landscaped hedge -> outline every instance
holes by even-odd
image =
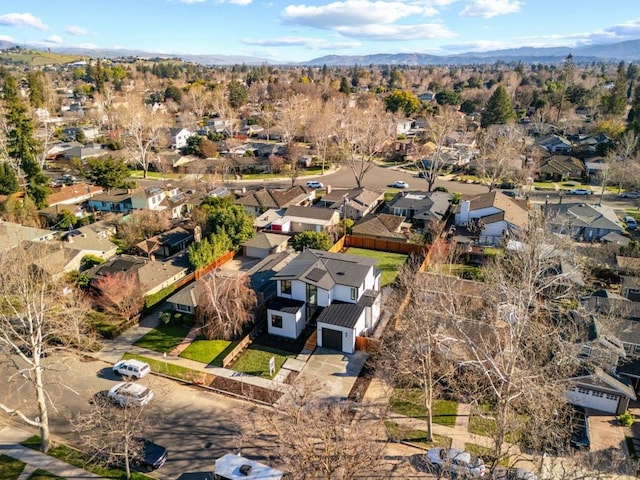
[[[176,284],[170,285],[159,291],[153,294],[149,295],[145,297],[145,309],[150,309],[175,292],[176,288]]]

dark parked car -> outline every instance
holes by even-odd
[[[511,190],[503,190],[502,193],[507,196],[510,197],[514,198],[518,195],[517,194],[515,191]]]
[[[152,471],[161,467],[166,461],[168,456],[168,452],[166,448],[151,441],[145,439],[139,438],[138,441],[142,442],[142,447],[141,456],[133,459],[132,463],[134,467],[140,470]]]
[[[575,406],[571,414],[571,431],[570,444],[573,448],[580,449],[589,449],[590,442],[587,417],[585,409],[580,406]]]

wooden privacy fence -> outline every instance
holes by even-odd
[[[227,368],[252,342],[266,326],[266,310],[263,306],[257,309],[264,308],[265,316],[259,313],[256,313],[256,317],[260,319],[255,326],[222,360],[222,367]]]
[[[381,344],[380,340],[374,338],[366,337],[356,336],[355,341],[355,349],[361,351],[365,351],[369,353],[373,353],[379,350]]]
[[[344,247],[354,247],[366,249],[383,251],[402,254],[417,255],[424,254],[428,250],[428,246],[423,244],[416,244],[396,241],[378,238],[373,238],[353,235],[349,234],[344,237]]]
[[[222,255],[215,260],[210,264],[200,269],[195,272],[195,279],[197,280],[201,278],[213,270],[226,263],[233,259],[235,255],[235,250],[231,250],[226,253]]]

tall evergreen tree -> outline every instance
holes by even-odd
[[[16,79],[11,75],[5,72],[3,88],[7,122],[9,128],[8,143],[8,152],[10,157],[15,159],[20,165],[27,179],[27,192],[32,198],[38,207],[42,208],[46,206],[46,197],[48,193],[48,179],[42,172],[38,159],[41,146],[34,136],[34,125],[28,114],[27,107],[19,94]]]
[[[604,96],[602,100],[604,113],[607,113],[615,115],[620,115],[625,112],[627,104],[627,73],[624,62],[622,60],[618,66],[616,81],[612,90]]]
[[[19,189],[18,180],[16,174],[10,164],[6,162],[2,162],[0,165],[0,194],[7,195],[15,192]]]
[[[515,115],[511,101],[503,85],[499,85],[490,98],[485,108],[482,113],[481,120],[481,126],[485,128],[493,124],[504,124],[508,123],[514,119]]]

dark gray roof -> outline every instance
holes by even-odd
[[[294,314],[298,312],[305,304],[304,302],[298,300],[279,297],[275,297],[270,300],[267,304],[267,308],[270,309],[280,311],[286,313]]]
[[[243,243],[242,246],[249,247],[264,249],[269,249],[275,247],[284,243],[288,242],[291,236],[270,233],[258,232],[255,236],[248,240]]]
[[[332,325],[348,328],[354,328],[364,309],[364,305],[360,303],[356,304],[334,302],[329,306],[324,309],[317,319],[318,324],[322,323]]]
[[[315,219],[328,221],[332,219],[336,215],[336,211],[331,209],[327,209],[316,207],[307,207],[292,205],[287,208],[285,216],[306,218],[307,219]]]
[[[358,287],[363,284],[366,276],[370,269],[376,265],[376,259],[351,255],[341,254],[309,249],[303,252],[272,278],[276,280],[286,279],[293,280],[302,280],[308,283],[314,284],[324,289],[330,289],[336,284]],[[319,274],[326,271],[324,275]]]
[[[572,227],[587,227],[601,229],[606,229],[619,232],[623,229],[612,207],[601,205],[577,204],[563,204],[561,205],[549,205],[549,208],[560,215],[560,218],[554,220],[553,223],[560,223],[564,220],[569,222]]]

